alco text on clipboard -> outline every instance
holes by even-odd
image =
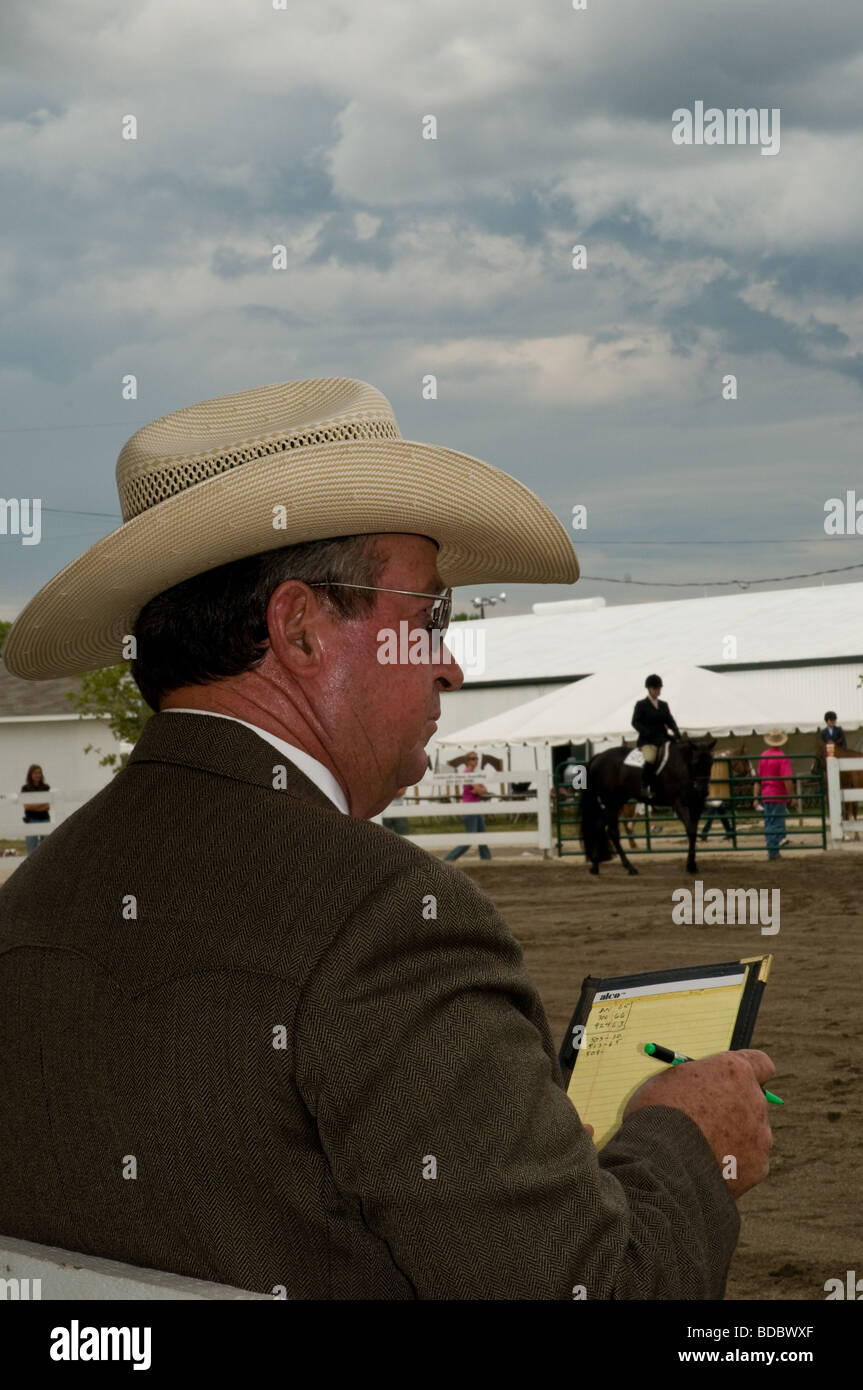
[[[715,964],[605,978],[587,976],[559,1056],[564,1073],[571,1071],[566,1090],[583,1123],[593,1125],[596,1148],[601,1148],[621,1125],[624,1109],[635,1090],[665,1065],[644,1053],[644,1044],[654,1041],[694,1058],[749,1046],[758,1010],[773,957],[766,955]]]

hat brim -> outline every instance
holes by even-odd
[[[438,569],[446,585],[500,582],[575,583],[580,571],[568,532],[547,506],[519,481],[487,463],[449,449],[403,440],[329,442],[256,460],[202,482],[131,519],[76,558],[37,593],[14,622],[4,645],[3,661],[11,673],[27,679],[56,679],[122,662],[123,641],[144,605],[155,595],[192,576],[248,555],[303,542],[349,534],[404,533],[427,535],[439,544]],[[286,508],[286,527],[274,527],[274,508]]]

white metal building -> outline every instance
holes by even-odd
[[[757,671],[760,696],[769,705],[809,712],[808,721],[798,720],[798,727],[818,728],[827,709],[835,709],[846,732],[863,730],[863,583],[847,584],[614,606],[599,598],[534,605],[533,614],[471,621],[473,656],[461,691],[444,693],[438,737],[444,737],[589,675],[625,666],[663,674],[663,666],[686,662],[721,674],[731,681]],[[628,691],[634,705],[644,689]]]

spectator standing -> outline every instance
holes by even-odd
[[[778,730],[774,730],[763,737],[767,746],[760,756],[758,770],[758,779],[754,787],[756,798],[762,803],[764,815],[764,826],[768,860],[780,859],[779,846],[785,840],[786,811],[790,795],[788,783],[792,775],[791,763],[787,756],[778,750],[787,742],[788,734]]]
[[[50,786],[44,781],[43,768],[39,765],[30,765],[26,776],[26,780],[21,789],[21,793],[29,793],[39,791],[50,791]],[[25,823],[42,822],[50,822],[50,803],[37,803],[25,807],[23,819]],[[45,839],[46,835],[32,834],[26,836],[26,847],[28,855],[34,851],[41,840]]]
[[[727,814],[731,797],[728,763],[732,750],[724,750],[714,757],[712,768],[714,774],[708,786],[708,794],[705,806],[706,815],[701,840],[706,841],[715,818],[721,819],[725,832],[725,839],[733,839],[733,826]],[[724,776],[718,765],[724,761]],[[733,815],[733,804],[731,808]]]
[[[462,802],[479,803],[487,789],[481,783],[466,783],[462,793]],[[479,812],[462,817],[465,829],[469,833],[483,833],[486,829],[484,817]],[[456,846],[444,857],[448,861],[456,860],[469,849],[469,845]],[[465,758],[465,765],[468,772],[474,772],[478,764],[478,754],[472,753]],[[490,860],[492,856],[487,845],[482,844],[478,847],[480,859]]]

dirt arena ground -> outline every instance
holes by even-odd
[[[480,864],[473,855],[458,862],[500,909],[519,942],[546,1009],[556,1043],[562,1042],[584,976],[699,964],[770,952],[774,959],[752,1042],[770,1055],[778,1069],[774,1088],[786,1105],[770,1108],[775,1137],[769,1178],[740,1199],[741,1237],[728,1279],[727,1299],[825,1299],[824,1282],[854,1269],[863,1278],[863,1057],[861,1046],[862,917],[863,855],[834,853],[768,863],[722,855],[703,860],[699,873],[705,888],[778,887],[781,891],[780,932],[763,937],[758,926],[676,926],[671,923],[671,891],[691,883],[678,860],[638,859],[639,877],[630,879],[617,864],[603,867],[599,880],[590,876],[582,862],[564,861]]]

